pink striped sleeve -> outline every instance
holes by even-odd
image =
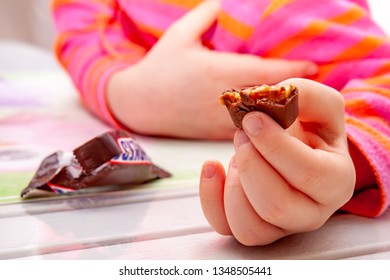
[[[124,16],[115,0],[102,1],[96,0],[54,0],[52,6],[54,18],[58,33],[56,44],[56,54],[61,63],[69,73],[80,93],[82,101],[91,112],[113,126],[120,125],[112,115],[107,105],[105,95],[107,82],[111,74],[136,62],[144,55],[145,50],[137,41],[136,34],[132,34],[123,28],[121,20]]]
[[[390,74],[386,74],[362,80],[354,80],[349,82],[342,91],[346,101],[346,120],[348,136],[350,144],[355,146],[368,161],[376,179],[377,185],[369,186],[355,192],[353,197],[342,209],[355,214],[371,217],[375,217],[383,213],[390,205],[390,109]]]

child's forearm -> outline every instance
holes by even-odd
[[[148,120],[151,114],[146,114],[145,102],[140,102],[137,97],[142,94],[137,83],[140,79],[136,74],[135,66],[133,66],[123,69],[114,73],[110,78],[107,85],[106,96],[107,104],[112,116],[125,127],[130,130],[137,133],[146,134],[146,132],[142,129],[149,127]]]

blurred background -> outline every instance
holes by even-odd
[[[49,49],[52,47],[55,34],[55,28],[54,28],[50,12],[50,4],[51,0],[0,0],[0,40],[5,40],[20,41],[32,44],[44,48]]]
[[[55,32],[50,12],[50,4],[51,0],[0,0],[0,41],[8,40],[25,42],[40,47],[47,49],[51,49],[52,48]],[[368,0],[374,17],[381,26],[390,34],[390,20],[389,15],[390,5],[390,1],[386,0]]]

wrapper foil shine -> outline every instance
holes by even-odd
[[[170,173],[153,164],[150,158],[136,141],[132,138],[130,134],[122,130],[115,130],[103,134],[90,140],[74,150],[70,153],[59,151],[47,156],[42,162],[29,184],[21,193],[21,198],[46,195],[55,195],[78,192],[82,190],[103,187],[109,185],[128,185],[141,184],[156,179],[170,177]]]

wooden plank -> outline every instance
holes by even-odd
[[[35,214],[0,218],[0,225],[1,230],[0,237],[0,255],[1,259],[74,250],[84,248],[98,247],[116,244],[128,243],[200,232],[211,231],[201,211],[198,195],[185,195],[179,199],[176,197],[163,199],[159,197],[127,204],[97,207],[56,212]]]
[[[390,211],[378,219],[371,219],[350,215],[339,215],[334,217],[317,231],[290,236],[269,245],[260,247],[245,247],[230,237],[221,236],[204,228],[204,233],[199,226],[197,234],[193,232],[194,228],[190,229],[186,232],[181,232],[177,235],[139,241],[135,240],[125,244],[104,246],[85,249],[76,249],[72,251],[31,257],[30,259],[138,259],[142,260],[155,259],[285,259],[338,259],[353,258],[370,259],[387,257],[390,251],[390,237],[389,233],[390,223]]]
[[[130,187],[124,190],[120,190],[108,192],[92,193],[81,194],[73,196],[53,198],[54,197],[28,200],[22,203],[15,203],[5,204],[0,206],[0,219],[2,218],[58,212],[65,211],[72,211],[78,209],[82,209],[103,207],[140,202],[179,198],[190,196],[196,196],[198,193],[197,181],[189,179],[190,180],[182,180],[175,182],[169,181],[169,187],[164,188],[165,184],[161,183],[158,187],[153,187],[154,184],[141,186],[133,188]]]

